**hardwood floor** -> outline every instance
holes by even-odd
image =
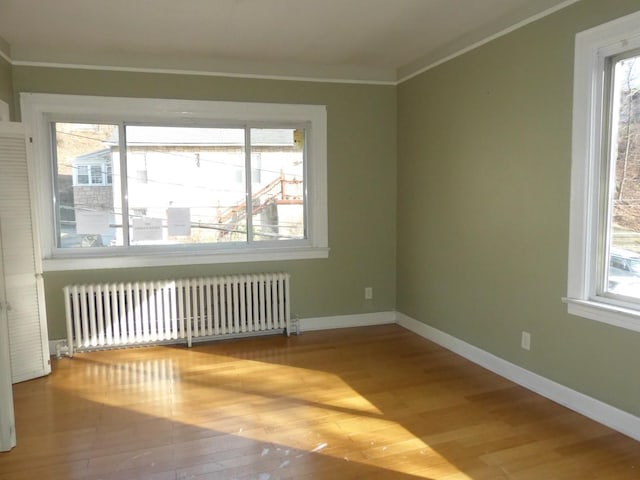
[[[589,420],[477,366],[397,326],[385,326],[306,333],[298,337],[267,337],[196,345],[192,350],[179,345],[78,354],[74,359],[54,360],[52,376],[14,385],[18,446],[9,453],[0,454],[0,480],[42,479],[201,479],[456,479],[581,479],[640,479],[640,443]]]

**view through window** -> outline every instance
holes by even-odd
[[[607,216],[608,227],[605,234],[605,243],[608,257],[605,287],[605,293],[640,300],[640,148],[639,144],[640,126],[640,55],[636,55],[613,59],[610,72],[611,76],[610,141],[610,153],[609,168],[610,174]]]
[[[52,127],[56,156],[55,179],[57,247],[66,249],[105,248],[158,245],[203,244],[209,245],[238,242],[261,242],[306,239],[305,186],[305,129],[296,127],[258,128],[219,128],[71,123],[55,122]]]

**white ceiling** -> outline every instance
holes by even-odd
[[[392,83],[522,23],[573,3],[578,0],[0,0],[0,36],[6,41],[4,54],[16,65],[41,63],[145,69],[192,71],[295,78],[335,79]]]

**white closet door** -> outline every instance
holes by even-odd
[[[0,262],[0,452],[7,451],[15,447],[16,443],[15,424],[10,363],[8,329],[8,320],[6,306],[6,299],[4,283],[4,276],[2,262]],[[1,235],[2,227],[0,222],[0,251],[2,251]]]
[[[7,123],[0,123],[0,218],[2,225],[2,255],[7,308],[12,379],[14,383],[45,375],[50,373],[50,364],[44,301],[41,262],[37,247],[34,231],[27,157],[27,144],[23,124]]]

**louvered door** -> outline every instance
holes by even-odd
[[[14,383],[45,375],[50,372],[48,341],[44,306],[43,283],[41,272],[39,255],[37,255],[30,199],[30,188],[24,127],[19,123],[0,123],[0,220],[2,227],[2,257],[6,298],[4,306],[7,310],[11,365],[11,376]]]

